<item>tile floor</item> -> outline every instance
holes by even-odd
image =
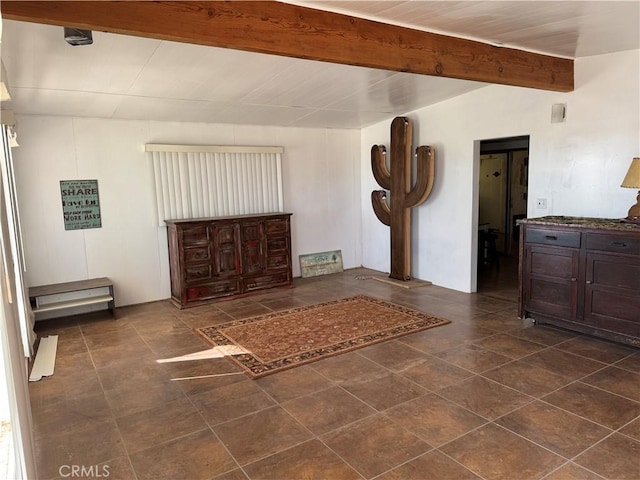
[[[356,269],[339,274],[295,281],[295,287],[182,311],[165,302],[120,308],[115,321],[102,313],[38,323],[39,333],[60,335],[55,375],[30,385],[39,479],[70,478],[73,469],[85,478],[134,479],[285,479],[438,479],[548,479],[640,479],[640,350],[517,320],[514,286],[494,278],[480,294],[465,294],[435,286],[405,289],[370,279],[370,270]],[[453,323],[252,381],[225,358],[161,364],[155,360],[195,352],[209,347],[192,328],[302,305],[325,301],[363,292],[450,319]]]

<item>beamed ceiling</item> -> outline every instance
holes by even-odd
[[[11,108],[18,114],[60,115],[111,118],[341,128],[359,128],[417,108],[436,103],[494,83],[562,92],[572,91],[574,58],[640,48],[640,2],[630,1],[324,1],[288,3],[265,1],[200,2],[22,1],[3,0],[2,58],[13,100],[2,108]],[[94,45],[73,47],[65,43],[61,26],[93,29]]]

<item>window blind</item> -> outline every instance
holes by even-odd
[[[281,159],[282,160],[283,147],[194,146],[147,144],[144,149],[151,155],[154,177],[158,219],[159,225],[163,225],[165,219],[179,219],[266,213],[283,211],[282,179]]]

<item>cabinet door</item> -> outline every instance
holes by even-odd
[[[239,245],[236,225],[231,222],[227,223],[214,223],[213,228],[214,258],[213,266],[214,265],[215,274],[219,276],[231,276],[240,274]]]
[[[265,249],[264,243],[265,241],[262,222],[258,221],[252,221],[248,222],[241,222],[240,227],[242,268],[241,268],[242,274],[255,274],[263,271],[265,267],[265,257],[264,253]]]
[[[635,256],[595,253],[587,252],[584,323],[603,329],[640,338],[640,257]]]
[[[525,247],[525,272],[524,279],[525,311],[543,314],[574,321],[578,315],[578,297],[579,249],[550,247],[528,243]]]

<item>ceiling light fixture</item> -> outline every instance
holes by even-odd
[[[68,27],[64,27],[64,37],[67,43],[73,46],[85,45],[89,45],[93,43],[92,34],[91,30],[86,30]]]

